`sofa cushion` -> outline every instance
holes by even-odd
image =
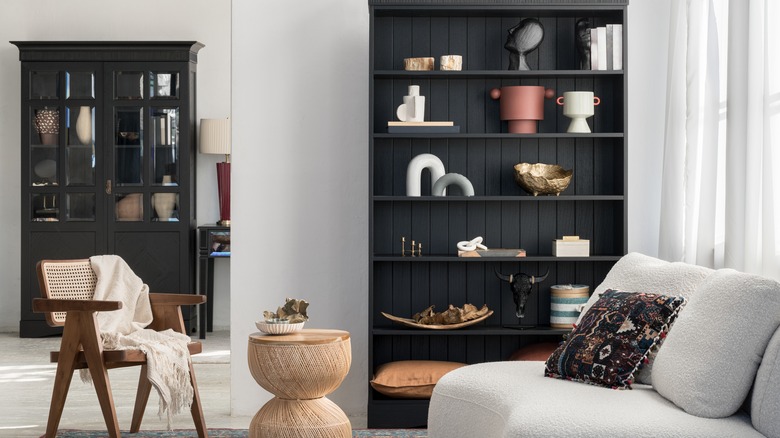
[[[466,365],[462,363],[441,361],[415,360],[391,362],[381,365],[377,369],[374,377],[370,383],[373,388],[383,394],[392,397],[403,398],[426,399],[430,398],[434,386],[441,377],[448,372]]]
[[[777,388],[780,388],[780,329],[778,329],[772,337],[764,354],[756,376],[751,399],[751,414],[753,426],[760,432],[770,437],[780,437],[780,392]]]
[[[685,302],[684,298],[664,295],[608,290],[593,304],[567,338],[547,360],[545,372],[547,376],[621,389],[631,386],[636,371],[657,342],[663,336]]]
[[[780,324],[780,284],[770,279],[722,268],[710,276],[699,285],[667,337],[656,358],[653,373],[653,385],[659,393],[691,414],[713,418],[724,417],[734,414],[740,407],[747,396],[768,343]]]
[[[750,425],[750,419],[744,412],[725,419],[710,419],[691,416],[658,394],[649,385],[635,384],[632,391],[617,391],[590,385],[584,385],[543,377],[544,362],[509,361],[477,364],[459,368],[442,377],[434,389],[430,404],[428,419],[428,438],[479,437],[674,437],[682,438],[703,437],[732,437],[749,438],[762,436]]]
[[[597,286],[584,308],[577,322],[578,324],[587,310],[606,290],[612,289],[682,296],[689,299],[698,284],[715,271],[709,268],[678,262],[669,262],[634,252],[623,256],[611,269],[601,284]],[[636,377],[636,382],[652,384],[652,366],[656,351],[648,355],[648,362],[639,372]]]

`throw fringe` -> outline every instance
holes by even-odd
[[[128,335],[124,335],[117,333],[101,333],[104,350],[140,349],[147,355],[147,377],[159,396],[158,416],[162,419],[166,414],[168,430],[172,430],[172,417],[182,412],[190,409],[194,394],[190,376],[190,358],[187,345],[190,341],[189,337],[169,329],[161,332],[147,329],[134,332]],[[92,379],[88,369],[81,369],[80,374],[81,379],[86,383],[91,383]]]

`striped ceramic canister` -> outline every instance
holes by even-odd
[[[587,285],[573,284],[551,285],[551,309],[550,324],[552,328],[563,328],[570,329],[575,324],[580,312],[581,306],[585,304],[589,297],[589,288]]]

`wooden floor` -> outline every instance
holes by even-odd
[[[48,362],[49,351],[58,350],[60,338],[20,339],[17,333],[0,333],[0,397],[0,437],[39,437],[45,432],[46,422],[56,366]],[[194,366],[208,428],[248,428],[252,417],[230,417],[230,344],[228,331],[216,331],[203,340],[204,352],[194,357]],[[106,430],[93,387],[83,383],[76,374],[72,382],[60,425],[60,429],[77,429]],[[129,429],[138,376],[139,367],[111,370],[109,374],[115,400],[120,427],[123,431]],[[166,422],[158,418],[158,397],[153,389],[148,403],[141,430],[165,429]],[[190,429],[194,427],[188,411],[174,418],[173,428]]]

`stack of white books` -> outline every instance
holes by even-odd
[[[591,44],[590,56],[591,64],[591,70],[622,70],[623,66],[623,50],[622,43],[623,39],[622,28],[622,24],[608,24],[604,27],[590,28]]]

